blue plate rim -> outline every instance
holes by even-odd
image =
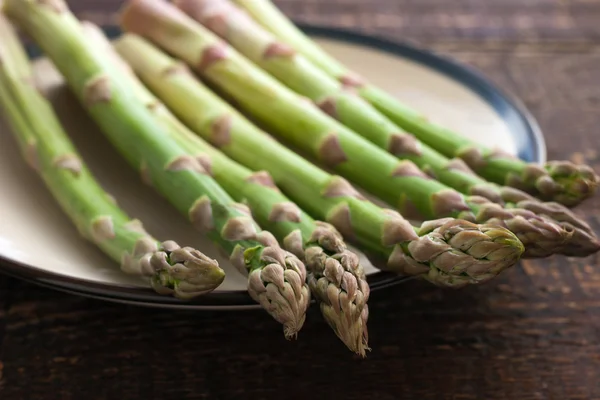
[[[436,54],[430,50],[409,43],[381,38],[377,36],[356,31],[295,21],[296,25],[309,35],[347,42],[384,51],[414,61],[445,74],[479,95],[499,113],[503,120],[507,121],[506,114],[520,122],[521,129],[526,133],[534,147],[532,155],[523,157],[529,162],[545,162],[546,148],[542,133],[535,119],[519,99],[503,91],[482,74],[471,67],[453,60],[449,57]],[[161,308],[172,308],[192,310],[219,310],[252,309],[260,308],[245,291],[226,291],[214,292],[191,301],[183,301],[175,298],[158,295],[149,288],[143,288],[135,286],[118,286],[72,277],[58,273],[52,273],[34,266],[8,259],[0,254],[0,271],[6,275],[41,286],[72,294],[106,301]],[[382,271],[367,277],[372,291],[384,289],[414,279]],[[114,26],[103,27],[108,36],[115,37],[120,34],[119,28]],[[35,46],[28,44],[27,50],[30,57],[35,58],[41,54]]]

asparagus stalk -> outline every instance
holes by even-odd
[[[272,235],[266,231],[262,231],[254,221],[209,175],[203,166],[170,138],[156,122],[144,105],[136,101],[131,89],[116,67],[111,64],[94,47],[87,44],[80,24],[62,0],[39,2],[35,0],[7,0],[4,4],[5,13],[34,39],[62,73],[70,87],[110,141],[132,165],[140,170],[143,179],[165,197],[197,227],[229,254],[233,265],[248,276],[248,292],[274,319],[283,324],[285,338],[295,337],[303,324],[310,297],[309,289],[305,283],[306,275],[304,264],[294,255],[281,249]]]
[[[399,125],[433,148],[450,158],[459,157],[480,175],[491,181],[523,190],[544,200],[551,200],[569,206],[574,206],[593,195],[600,181],[598,175],[588,165],[579,165],[566,161],[551,161],[542,166],[532,163],[528,163],[502,151],[484,147],[455,132],[430,122],[420,113],[403,104],[397,99],[359,76],[328,54],[294,25],[270,0],[234,0],[237,4],[248,12],[257,21],[284,42],[301,53],[328,74],[337,79],[344,85],[356,89],[360,96],[369,102]]]
[[[479,196],[466,197],[429,177],[408,160],[400,160],[366,140],[322,112],[309,101],[293,92],[253,64],[173,5],[164,1],[137,0],[127,3],[121,13],[121,24],[125,30],[144,36],[184,61],[214,85],[234,99],[243,109],[291,143],[317,158],[323,163],[405,213],[416,210],[426,218],[452,217],[482,223],[489,221],[509,228],[525,244],[527,257],[542,257],[552,254],[571,237],[573,232],[527,210],[517,209],[508,210]]]
[[[267,172],[261,171],[259,175],[230,159],[195,134],[176,118],[160,100],[145,87],[128,65],[116,52],[108,39],[96,25],[84,21],[82,25],[89,40],[101,49],[112,62],[120,68],[133,88],[136,98],[152,112],[156,120],[172,138],[203,164],[219,184],[238,201],[248,205],[251,212],[261,226],[269,229],[287,250],[298,256],[305,264],[308,270],[307,279],[311,292],[319,304],[324,319],[349,349],[364,358],[368,349],[368,300],[370,291],[363,268],[357,255],[349,251],[341,236],[332,225],[314,220],[290,200],[273,185],[260,184],[271,179]]]
[[[446,220],[430,221],[417,228],[412,227],[397,212],[382,209],[367,201],[344,178],[330,175],[280,144],[247,120],[236,110],[198,81],[185,66],[167,55],[145,40],[134,34],[125,34],[113,44],[117,50],[146,85],[190,128],[232,158],[256,171],[268,171],[279,187],[297,203],[314,216],[334,225],[343,235],[357,243],[369,253],[387,258],[387,269],[399,273],[419,276],[439,286],[460,287],[487,281],[516,262],[524,249],[515,236],[505,229],[487,226],[477,226],[465,221]]]
[[[145,231],[141,221],[129,217],[102,188],[86,166],[72,143],[64,131],[52,107],[36,88],[31,65],[13,27],[4,16],[0,14],[0,106],[27,162],[40,177],[58,204],[85,239],[93,243],[113,260],[120,263],[121,269],[125,273],[148,278],[152,287],[160,294],[171,294],[180,299],[188,299],[213,291],[223,282],[225,274],[216,261],[209,258],[197,250],[189,247],[181,247],[172,241],[159,242]]]
[[[227,41],[245,56],[296,92],[309,98],[323,110],[379,147],[384,149],[400,158],[412,161],[422,170],[441,182],[467,195],[480,195],[507,208],[523,208],[545,216],[558,222],[575,233],[558,252],[576,256],[587,256],[600,250],[600,244],[588,224],[579,218],[565,207],[556,203],[544,203],[517,189],[492,184],[478,176],[460,159],[449,159],[404,131],[360,97],[344,89],[341,82],[330,76],[253,20],[248,14],[228,0],[173,0],[174,4],[188,15]]]

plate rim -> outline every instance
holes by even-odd
[[[534,147],[529,161],[542,163],[546,161],[546,145],[541,129],[534,117],[518,97],[503,90],[482,73],[470,66],[456,61],[448,56],[437,54],[433,50],[401,40],[393,40],[360,31],[303,22],[293,21],[299,28],[309,35],[360,45],[389,53],[396,57],[405,58],[423,65],[447,76],[478,95],[496,111],[502,120],[510,126],[510,132],[514,134],[514,127],[505,113],[511,113],[512,118],[517,118],[522,126],[518,130],[526,133]],[[0,273],[40,286],[84,297],[132,305],[190,310],[240,310],[257,309],[261,307],[244,291],[223,291],[213,292],[190,301],[179,300],[173,297],[159,295],[151,289],[132,285],[117,285],[73,277],[59,272],[50,272],[36,266],[12,260],[0,253]],[[380,290],[412,280],[413,278],[382,271],[367,277],[372,291]],[[109,36],[119,35],[121,31],[117,26],[108,25],[102,27]],[[28,44],[27,50],[32,59],[40,55],[35,45]]]
[[[517,95],[502,88],[481,71],[473,66],[460,62],[447,54],[441,54],[430,48],[417,44],[412,41],[387,38],[371,33],[339,27],[330,27],[326,25],[296,22],[297,26],[308,34],[336,40],[344,41],[369,47],[411,60],[445,75],[449,78],[458,82],[479,96],[497,112],[502,120],[512,127],[514,123],[509,124],[510,118],[516,118],[534,146],[532,156],[518,155],[530,162],[543,163],[547,162],[547,146],[542,130],[537,120],[521,99]],[[506,113],[511,113],[507,117]],[[511,134],[515,133],[511,129]]]

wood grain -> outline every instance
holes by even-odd
[[[419,281],[372,294],[370,328],[372,351],[367,360],[355,360],[337,341],[314,309],[297,342],[285,342],[277,325],[261,312],[195,313],[138,308],[78,298],[0,276],[0,399],[118,399],[268,399],[272,398],[417,399],[529,399],[576,400],[600,399],[600,316],[600,255],[584,259],[552,258],[540,261],[526,261],[489,285],[455,292],[440,290]],[[396,40],[411,40],[478,68],[504,89],[522,99],[538,119],[548,141],[549,157],[589,162],[600,171],[597,129],[600,124],[600,0],[369,0],[278,0],[283,10],[298,20],[361,30]],[[100,23],[112,22],[120,0],[71,0],[71,5],[80,17]],[[600,232],[600,200],[594,198],[577,209]]]
[[[440,43],[456,41],[501,41],[519,44],[526,42],[595,42],[600,35],[600,26],[597,22],[600,17],[600,8],[597,0],[512,0],[370,0],[275,0],[276,4],[287,14],[300,21],[351,28],[386,35]],[[114,17],[106,11],[116,11],[122,0],[83,0],[70,2],[74,10],[81,16],[104,22]]]

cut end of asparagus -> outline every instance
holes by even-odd
[[[244,264],[250,268],[248,279],[248,291],[251,297],[256,301],[277,321],[283,325],[284,335],[288,340],[296,338],[304,323],[306,316],[306,312],[310,302],[310,291],[306,282],[306,267],[294,254],[285,251],[278,246],[276,241],[270,240],[270,246],[246,249],[243,254]]]
[[[370,289],[362,266],[357,255],[347,250],[341,237],[334,228],[326,224],[321,224],[314,232],[306,246],[305,255],[306,264],[309,270],[308,281],[310,288],[320,305],[322,315],[341,341],[352,351],[361,357],[366,357],[366,352],[369,351],[367,321],[368,317],[367,304],[370,293]]]
[[[173,241],[163,242],[159,248],[155,242],[147,238],[142,238],[137,243],[133,255],[128,254],[123,257],[122,268],[124,272],[137,274],[150,277],[152,287],[157,293],[165,295],[172,295],[180,299],[188,300],[215,290],[225,280],[225,273],[219,266],[217,261],[208,257],[199,251],[190,247],[181,247]]]
[[[478,225],[467,221],[456,219],[443,219],[424,223],[419,230],[420,238],[409,243],[396,247],[389,261],[390,267],[403,274],[419,276],[438,286],[454,288],[459,288],[472,284],[479,284],[489,281],[505,270],[515,265],[524,252],[524,247],[521,241],[513,233],[506,229],[495,225]]]

